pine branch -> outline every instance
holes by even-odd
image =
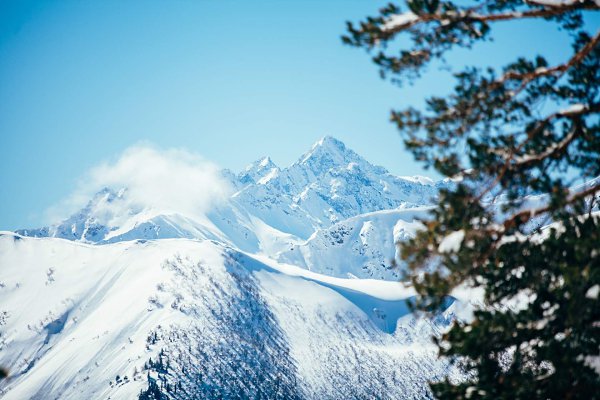
[[[493,397],[527,397],[594,398],[600,387],[598,376],[589,368],[577,364],[581,355],[597,357],[597,309],[599,277],[592,268],[598,261],[597,244],[600,233],[597,219],[581,219],[594,210],[600,200],[600,179],[570,190],[564,178],[578,171],[582,177],[598,176],[600,143],[598,139],[600,31],[589,35],[583,16],[585,10],[600,10],[599,0],[483,0],[459,5],[445,0],[407,0],[409,12],[402,14],[394,4],[382,9],[379,16],[360,23],[359,27],[348,26],[350,36],[343,39],[346,43],[369,49],[390,43],[403,31],[411,44],[392,57],[384,48],[373,58],[383,75],[389,72],[410,81],[419,78],[427,64],[455,48],[470,48],[479,41],[489,38],[493,22],[538,18],[560,25],[572,36],[574,48],[561,63],[552,65],[540,56],[531,59],[516,53],[514,62],[504,69],[468,67],[455,75],[458,81],[452,94],[427,99],[425,110],[410,109],[392,112],[392,120],[407,138],[405,142],[418,160],[423,160],[445,175],[461,174],[467,181],[441,193],[436,218],[425,223],[426,229],[401,247],[401,258],[407,262],[411,279],[420,296],[415,307],[428,310],[440,304],[451,290],[465,282],[481,288],[491,305],[502,304],[503,299],[518,299],[525,290],[537,294],[538,299],[510,317],[480,313],[464,324],[469,330],[457,325],[445,337],[448,347],[440,354],[467,358],[478,378],[464,385],[447,382],[432,386],[436,398],[469,398],[471,387]],[[552,385],[536,383],[549,381],[547,369],[532,370],[524,358],[514,361],[508,372],[500,364],[488,362],[490,353],[516,345],[515,357],[526,355],[519,346],[533,338],[539,341],[540,359],[555,367]],[[508,202],[499,208],[482,203],[482,197],[496,189],[507,194]],[[449,232],[463,233],[458,249],[446,253],[442,245]],[[541,204],[524,203],[521,194],[531,192],[550,192]],[[541,235],[542,227],[553,221],[565,230],[560,234]],[[555,334],[567,330],[588,341],[571,342]],[[474,168],[459,172],[464,161]],[[551,112],[539,112],[539,107],[553,107]],[[551,312],[557,319],[546,318]],[[438,264],[445,268],[431,269]]]
[[[482,230],[479,234],[483,237],[495,237],[494,241],[485,252],[481,254],[473,260],[473,266],[481,265],[492,256],[493,253],[499,249],[503,244],[502,239],[507,231],[515,227],[526,223],[535,217],[552,211],[555,207],[549,206],[539,207],[539,208],[523,210],[513,215],[507,219],[498,227]],[[565,202],[566,206],[572,204],[576,201],[580,200],[589,196],[594,196],[593,201],[595,198],[595,194],[600,193],[600,184],[596,184],[585,190],[576,193],[569,197]]]
[[[527,154],[516,159],[514,163],[510,166],[513,168],[517,167],[520,168],[528,166],[532,164],[538,163],[558,153],[565,151],[566,149],[575,139],[581,132],[581,129],[574,129],[564,138],[559,142],[554,144],[542,152],[534,154]]]
[[[559,78],[568,70],[582,61],[600,42],[600,29],[593,38],[570,59],[565,63],[549,68],[539,68],[532,72],[526,73],[521,73],[514,71],[510,71],[506,73],[494,83],[493,87],[495,88],[500,86],[510,80],[521,80],[522,82],[519,88],[513,93],[513,97],[525,88],[528,83],[538,78],[555,74]]]
[[[518,153],[523,147],[535,137],[541,133],[548,124],[557,119],[562,118],[574,119],[592,113],[600,112],[600,104],[587,105],[579,104],[551,114],[539,122],[536,127],[527,133],[527,137],[516,149],[516,151],[511,153],[506,162],[514,161],[514,154]],[[540,161],[554,154],[559,150],[566,148],[569,145],[579,132],[575,130],[557,144],[543,152],[530,155],[524,155],[512,165],[517,167],[526,165],[536,161]]]
[[[504,232],[515,226],[524,224],[535,217],[553,210],[553,206],[548,205],[543,207],[532,209],[523,210],[517,213],[505,220],[502,226]],[[596,184],[587,189],[576,193],[572,195],[565,200],[565,204],[568,205],[572,204],[577,201],[600,192],[600,184]]]
[[[515,71],[510,71],[505,74],[499,79],[490,84],[478,97],[480,97],[501,86],[509,80],[522,80],[521,86],[515,91],[510,94],[512,98],[526,87],[528,83],[538,78],[555,74],[559,77],[571,68],[583,61],[588,54],[600,43],[600,29],[595,36],[571,58],[566,62],[551,68],[539,68],[534,71],[527,73],[519,73]],[[448,119],[454,117],[460,118],[463,122],[460,128],[455,131],[455,134],[462,135],[468,128],[465,121],[467,114],[463,114],[462,116],[458,116],[458,109],[460,108],[455,105],[444,112],[436,119]],[[543,121],[542,127],[551,120],[559,116],[568,117],[579,114],[575,112],[558,113]],[[465,103],[471,99],[464,99]],[[437,143],[443,145],[448,143]]]
[[[600,6],[593,1],[588,1],[583,3],[575,2],[573,4],[532,9],[525,11],[513,11],[504,13],[490,14],[481,14],[476,12],[474,8],[458,11],[450,11],[443,13],[437,13],[419,14],[417,18],[409,19],[403,24],[397,24],[388,29],[380,29],[384,39],[390,39],[396,34],[420,24],[432,22],[439,22],[442,27],[458,22],[472,23],[473,22],[492,22],[528,18],[546,18],[563,14],[571,11],[582,10],[600,10]]]
[[[531,164],[539,162],[561,151],[564,151],[576,138],[581,133],[581,129],[574,129],[562,140],[558,143],[542,152],[529,155],[525,155],[515,159],[515,155],[529,142],[536,136],[541,133],[546,126],[555,119],[562,117],[565,118],[573,118],[580,117],[589,113],[600,112],[600,104],[596,104],[591,106],[585,105],[581,105],[581,107],[573,107],[551,114],[541,121],[539,121],[536,128],[527,133],[527,138],[522,142],[512,151],[505,156],[505,160],[500,171],[492,183],[479,193],[474,200],[479,201],[497,185],[503,178],[509,170],[515,169],[520,169]],[[494,149],[490,149],[490,153],[497,154],[506,154],[505,150]]]

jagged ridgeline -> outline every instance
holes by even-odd
[[[435,182],[422,177],[399,177],[372,165],[334,138],[323,138],[289,168],[279,168],[268,158],[260,159],[238,174],[225,170],[220,174],[232,187],[231,195],[200,216],[168,211],[134,202],[127,187],[104,188],[85,207],[61,223],[44,228],[0,233],[0,365],[10,367],[9,378],[0,383],[2,399],[55,398],[226,399],[230,398],[307,399],[419,399],[432,397],[427,381],[465,378],[439,358],[430,337],[440,335],[474,300],[468,292],[464,298],[451,299],[432,317],[411,314],[415,291],[399,282],[403,265],[392,268],[397,242],[412,238],[427,218],[440,188],[455,185],[450,180]],[[523,204],[538,204],[548,200],[544,195],[529,195]],[[502,207],[502,198],[489,206]],[[534,221],[533,230],[543,221]]]
[[[409,311],[414,292],[397,281],[401,271],[392,269],[396,241],[412,237],[441,187],[453,184],[447,181],[435,182],[423,177],[396,177],[381,167],[374,166],[337,140],[326,136],[290,166],[282,169],[264,157],[237,174],[226,170],[219,173],[232,189],[228,197],[200,215],[156,208],[135,201],[128,187],[104,187],[78,212],[58,224],[38,229],[26,229],[0,235],[0,365],[10,366],[10,377],[0,385],[3,399],[56,398],[224,399],[229,398],[310,399],[335,398],[425,398],[430,395],[426,380],[458,375],[438,358],[428,337],[445,329],[454,317],[456,304],[450,303],[433,318],[415,317]]]
[[[370,278],[398,279],[398,273],[389,269],[395,254],[395,242],[411,236],[415,229],[414,218],[426,216],[426,207],[434,202],[439,189],[453,184],[448,180],[435,182],[425,177],[397,177],[381,167],[372,165],[337,139],[325,136],[288,168],[280,168],[268,157],[261,158],[237,174],[225,169],[221,173],[223,180],[232,188],[231,195],[201,215],[191,215],[175,210],[168,211],[136,202],[125,187],[108,187],[101,190],[79,211],[60,223],[42,228],[17,230],[19,234],[36,237],[56,237],[88,243],[103,244],[139,239],[187,238],[216,240],[245,251],[265,253],[271,257],[337,276],[344,277],[352,276]],[[323,239],[343,230],[348,231],[348,236],[335,241]],[[353,257],[344,257],[349,251]],[[340,257],[345,259],[345,263],[340,263]]]
[[[11,366],[10,377],[0,388],[3,399],[44,398],[166,398],[173,399],[216,398],[428,398],[427,381],[456,373],[438,359],[428,336],[446,328],[455,315],[454,303],[433,319],[413,317],[408,306],[414,293],[397,282],[333,278],[236,250],[217,242],[180,239],[123,242],[98,246],[51,238],[27,238],[7,233],[0,236],[0,261],[2,268],[0,298],[3,312],[0,363]]]

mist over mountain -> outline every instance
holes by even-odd
[[[189,185],[209,185],[206,189],[196,187],[193,193],[204,190],[226,192],[214,186],[227,186],[229,194],[212,203],[210,207],[202,206],[200,212],[188,212],[193,207],[193,199],[186,199],[184,207],[165,207],[145,192],[156,193],[156,198],[165,196],[159,189],[145,190],[136,181],[133,185],[144,195],[140,197],[128,187],[116,186],[101,188],[82,209],[58,224],[35,229],[21,229],[16,233],[34,237],[53,237],[90,243],[103,244],[136,239],[188,238],[217,240],[245,251],[260,252],[276,259],[289,257],[280,255],[325,232],[334,225],[343,226],[345,220],[365,214],[389,210],[421,208],[434,203],[439,188],[450,185],[448,181],[434,181],[421,177],[402,177],[393,175],[382,167],[373,165],[335,138],[325,137],[317,142],[292,165],[284,168],[275,165],[269,157],[261,158],[238,173],[225,170],[219,172],[220,183],[213,177],[210,182],[192,181]],[[394,255],[393,224],[386,223],[382,239],[377,242],[354,244],[363,247],[363,254],[376,253],[381,268],[373,268],[373,260],[367,260],[354,271],[346,271],[357,277],[395,277],[387,270]],[[371,217],[359,218],[362,224],[372,224],[374,229],[383,228],[378,222],[370,223]],[[176,171],[170,180],[185,179],[188,170]],[[314,270],[337,268],[311,265]],[[362,226],[352,227],[360,232]],[[165,191],[174,189],[165,186]],[[135,155],[134,161],[141,162]],[[189,184],[183,181],[180,186]]]

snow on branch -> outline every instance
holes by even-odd
[[[411,11],[404,12],[406,13],[392,15],[381,27],[382,31],[400,30],[405,29],[419,21],[419,17]]]
[[[515,150],[510,152],[503,148],[490,148],[489,153],[499,155],[503,157],[508,164],[512,161],[516,161],[515,165],[518,165],[529,162],[534,159],[541,160],[553,154],[553,153],[569,144],[579,132],[572,132],[559,142],[554,144],[544,152],[532,154],[527,154],[520,157],[515,157],[515,154],[525,146],[525,144],[544,131],[544,128],[552,121],[559,118],[573,118],[600,111],[600,104],[596,104],[592,106],[579,103],[577,103],[557,112],[551,114],[542,120],[537,121],[537,126],[527,133],[527,137]]]
[[[582,61],[600,42],[600,30],[593,38],[570,59],[565,63],[549,68],[539,68],[532,72],[526,73],[521,73],[513,71],[510,71],[504,74],[501,78],[496,81],[496,85],[499,85],[509,80],[522,80],[524,85],[518,90],[521,90],[526,84],[534,79],[555,74],[561,74],[565,72],[570,68]]]
[[[543,160],[551,156],[559,151],[566,149],[571,142],[575,139],[579,130],[574,129],[564,138],[560,142],[554,143],[545,150],[543,152],[531,154],[526,154],[522,156],[514,158],[514,165],[519,166],[523,166],[534,162],[538,162]]]
[[[537,8],[524,11],[511,11],[502,13],[482,14],[476,12],[476,8],[461,10],[454,10],[443,12],[416,15],[410,11],[405,13],[390,16],[380,27],[380,30],[390,36],[407,29],[417,24],[436,21],[442,26],[448,26],[452,21],[475,22],[489,22],[528,18],[544,18],[562,14],[569,11],[576,10],[596,10],[600,9],[600,0],[591,1],[571,0],[535,0],[534,4],[531,0],[529,4],[542,5],[541,3],[547,2],[543,8]],[[554,3],[551,7],[549,3]]]
[[[464,239],[465,234],[465,230],[459,230],[451,233],[444,237],[440,243],[438,247],[438,253],[447,253],[458,252],[461,246]]]
[[[513,158],[515,162],[513,165],[520,166],[545,159],[558,152],[563,150],[581,133],[579,129],[574,129],[559,142],[552,145],[542,152],[531,154],[526,154],[520,157]],[[538,127],[528,134],[528,139],[519,146],[520,148],[536,134],[543,130],[543,127],[556,118],[573,118],[584,115],[591,112],[596,112],[600,111],[600,105],[591,106],[578,103],[579,104],[574,104],[547,117],[544,121],[540,121],[540,125]]]
[[[477,196],[476,201],[480,200],[496,186],[508,171],[515,167],[522,167],[527,164],[538,162],[566,148],[581,132],[577,128],[570,132],[564,139],[559,142],[554,144],[541,153],[527,154],[517,157],[516,154],[530,141],[536,136],[543,132],[548,123],[557,118],[573,118],[587,114],[600,111],[600,104],[596,104],[591,106],[578,103],[570,106],[558,112],[551,114],[544,119],[537,122],[537,126],[533,129],[527,132],[527,138],[515,148],[508,150],[504,148],[492,148],[488,149],[489,153],[501,156],[504,160],[504,164],[493,182],[487,187]]]
[[[529,4],[542,6],[553,7],[559,7],[570,6],[578,2],[580,2],[580,0],[526,0],[525,2]]]
[[[551,210],[551,206],[546,206],[538,208],[522,210],[504,221],[502,230],[506,231],[510,228],[518,224],[523,224],[535,217],[545,213]],[[566,199],[566,204],[571,204],[578,200],[597,194],[600,190],[600,184],[596,184],[586,189],[573,194]]]
[[[578,103],[570,106],[562,110],[558,113],[559,115],[569,117],[567,116],[577,115],[581,114],[590,109],[589,108],[588,106],[580,103]]]

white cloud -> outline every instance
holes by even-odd
[[[226,180],[221,176],[219,167],[197,155],[182,149],[174,149],[162,150],[150,145],[144,144],[129,147],[116,160],[105,162],[91,169],[81,181],[77,190],[64,202],[50,210],[50,215],[64,219],[70,213],[86,204],[97,192],[106,187],[116,190],[127,189],[123,198],[111,203],[103,203],[100,209],[96,209],[94,214],[108,222],[119,224],[115,219],[126,218],[129,211],[142,209],[158,213],[179,213],[189,217],[201,217],[217,203],[228,198],[232,189]]]

